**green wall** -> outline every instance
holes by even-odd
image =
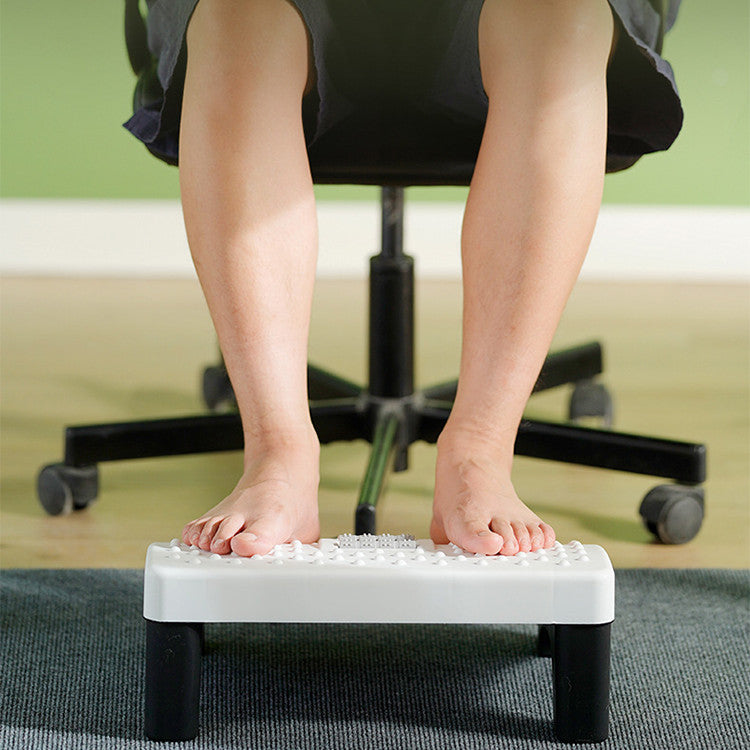
[[[178,198],[177,170],[156,160],[121,125],[129,116],[133,82],[124,47],[121,0],[0,0],[0,197],[139,198]],[[607,177],[605,203],[707,204],[750,205],[750,136],[749,113],[750,71],[750,5],[747,0],[684,0],[678,21],[666,42],[665,55],[675,69],[686,112],[685,128],[669,152],[648,156],[628,171]],[[319,198],[369,198],[375,195],[375,188],[317,187]],[[420,199],[453,199],[465,196],[466,188],[414,189],[410,192]]]

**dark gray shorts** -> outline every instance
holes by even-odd
[[[318,83],[303,101],[303,124],[308,149],[349,117],[382,116],[389,108],[406,123],[444,119],[481,138],[489,102],[482,85],[478,47],[478,22],[483,0],[291,0],[301,13],[312,39]],[[607,172],[629,167],[644,154],[669,148],[681,129],[683,113],[671,66],[657,52],[660,21],[649,0],[609,0],[621,34],[608,74],[608,127]],[[124,126],[145,144],[152,154],[171,164],[178,164],[180,115],[187,53],[184,34],[198,0],[148,0],[148,41],[156,63],[161,95],[139,105]],[[680,0],[663,0],[668,7],[666,29],[673,25]]]

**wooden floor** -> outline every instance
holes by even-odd
[[[36,500],[35,475],[42,464],[61,459],[63,425],[201,413],[199,378],[203,366],[216,360],[215,339],[197,281],[6,279],[2,281],[1,566],[7,567],[141,567],[148,543],[175,537],[185,522],[209,507],[233,487],[242,466],[239,453],[102,464],[100,499],[89,508],[66,517],[47,517]],[[636,513],[641,497],[659,480],[519,458],[516,463],[515,485],[530,506],[555,527],[559,539],[603,544],[616,567],[748,567],[750,507],[749,454],[748,287],[722,286],[580,283],[573,295],[555,340],[558,347],[600,338],[605,344],[606,370],[603,379],[615,394],[615,427],[624,431],[708,443],[707,517],[697,539],[681,547],[654,543]],[[309,360],[362,383],[366,369],[366,282],[320,280],[316,286]],[[456,377],[460,346],[461,292],[459,282],[421,281],[417,284],[416,375],[419,387]],[[393,475],[381,511],[379,531],[427,536],[433,484],[435,447],[419,443],[411,448],[411,470]],[[365,442],[323,446],[320,503],[323,536],[351,531],[354,504],[368,454]],[[564,418],[567,388],[533,397],[528,414],[551,420]]]

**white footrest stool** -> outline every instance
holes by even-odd
[[[453,545],[438,545],[403,535],[343,535],[336,539],[323,539],[313,544],[292,543],[276,546],[270,553],[249,558],[212,554],[177,542],[151,544],[147,553],[144,584],[144,615],[147,627],[145,725],[150,740],[190,740],[197,735],[203,624],[209,622],[441,623],[539,624],[539,654],[553,657],[554,730],[559,740],[570,742],[595,742],[607,739],[609,721],[610,625],[614,618],[614,574],[610,560],[602,547],[573,542],[535,553],[488,557],[468,553]]]

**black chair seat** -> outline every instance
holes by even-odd
[[[355,184],[400,187],[445,185],[464,186],[470,183],[482,136],[482,128],[471,124],[463,125],[445,120],[432,120],[415,116],[402,120],[396,129],[393,118],[376,115],[351,118],[323,135],[309,150],[309,158],[313,181],[318,184]]]

